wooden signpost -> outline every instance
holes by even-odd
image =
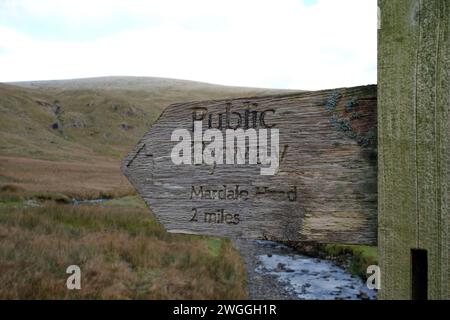
[[[378,164],[379,216],[377,220],[377,86],[358,87],[287,95],[185,103],[170,106],[124,161],[123,171],[168,231],[233,237],[237,243],[254,238],[335,243],[376,244],[378,224],[381,283],[380,299],[450,299],[449,202],[449,113],[449,2],[437,0],[424,1],[414,0],[389,1],[379,0],[378,113],[380,151]],[[244,152],[246,163],[225,164],[209,162],[195,156],[210,147],[211,137],[201,133],[214,128],[225,134],[227,130],[275,130],[276,164],[272,174],[263,174],[268,162],[260,161],[259,153],[267,151],[258,144],[257,163],[250,161],[253,152]],[[174,140],[172,134],[179,129],[190,130],[189,150],[183,148],[183,157],[195,159],[192,164],[177,164],[173,162]],[[223,152],[226,156],[233,148],[225,148]],[[255,140],[250,137],[248,151]]]
[[[370,244],[377,242],[377,214],[376,85],[284,95],[175,104],[168,107],[123,163],[123,172],[169,232],[200,234],[248,239],[263,238],[267,239]],[[223,159],[234,160],[230,163],[216,163],[202,159],[202,155],[213,141],[220,140],[222,133]],[[240,140],[226,141],[227,129],[241,134],[247,144],[239,162],[239,150],[227,144]],[[273,157],[271,165],[261,160],[262,152]],[[266,131],[268,139],[267,145],[261,145],[261,134]],[[179,144],[183,141],[189,145],[189,150],[180,151]],[[184,163],[174,163],[173,154],[184,159]],[[206,136],[207,129],[217,135],[213,138]],[[278,133],[278,141],[271,139],[273,133]],[[256,143],[256,153],[251,152],[252,143]],[[175,136],[180,129],[184,137]],[[251,134],[256,134],[257,140],[251,140]],[[277,142],[279,149],[271,149]],[[210,155],[218,156],[217,150]]]
[[[381,270],[381,289],[379,297],[383,299],[450,299],[450,117],[450,68],[449,64],[450,50],[450,2],[446,0],[396,0],[379,0],[380,20],[378,34],[378,98],[380,147],[379,167],[379,259]]]

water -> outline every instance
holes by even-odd
[[[105,202],[111,200],[110,198],[97,198],[99,199],[83,200],[73,199],[72,202],[73,205],[92,204],[97,204]]]
[[[255,271],[261,274],[267,273],[275,276],[283,288],[300,299],[327,300],[333,300],[340,299],[347,300],[376,299],[376,291],[368,289],[365,283],[358,277],[352,275],[342,268],[327,260],[308,257],[297,253],[292,249],[278,243],[267,241],[257,241],[258,245],[266,247],[270,253],[258,256],[258,265]]]

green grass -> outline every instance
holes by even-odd
[[[215,257],[218,257],[220,253],[222,244],[223,244],[223,240],[218,238],[205,238],[204,240],[206,243],[208,247],[209,251],[210,254]]]
[[[348,268],[348,271],[355,275],[359,276],[364,279],[367,277],[367,267],[371,265],[378,265],[378,248],[375,246],[353,245],[329,244],[320,246],[320,248],[327,256],[334,257],[341,257],[347,255],[351,256],[350,264]]]
[[[19,203],[23,204],[27,200],[36,200],[40,202],[44,202],[46,201],[60,203],[71,203],[71,198],[67,195],[61,193],[51,192],[33,192],[20,190],[15,188],[9,187],[9,185],[4,185],[0,190],[0,204],[6,206],[11,202],[15,203]]]
[[[1,201],[0,202],[0,209],[5,208],[20,208],[24,207],[25,204],[23,199],[19,198],[8,198],[10,199],[5,199]]]
[[[146,204],[145,203],[139,196],[135,195],[136,196],[127,196],[115,199],[113,199],[106,201],[101,204],[104,206],[120,207],[139,208],[147,208]]]
[[[70,203],[72,199],[68,196],[64,194],[52,192],[35,192],[37,193],[32,193],[27,196],[27,198],[35,199],[41,201],[53,201],[59,203]]]

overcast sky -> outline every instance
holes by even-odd
[[[376,28],[377,9],[375,0],[204,0],[0,0],[0,81],[62,79],[113,75],[152,76],[194,80],[227,85],[300,89],[320,89],[376,83]]]

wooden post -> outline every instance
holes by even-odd
[[[450,299],[450,238],[449,185],[450,181],[449,52],[449,28],[450,2],[446,0],[378,0],[381,19],[379,25],[378,90],[379,168],[378,183],[379,207],[379,244],[381,275],[380,299],[410,299],[415,298]]]

